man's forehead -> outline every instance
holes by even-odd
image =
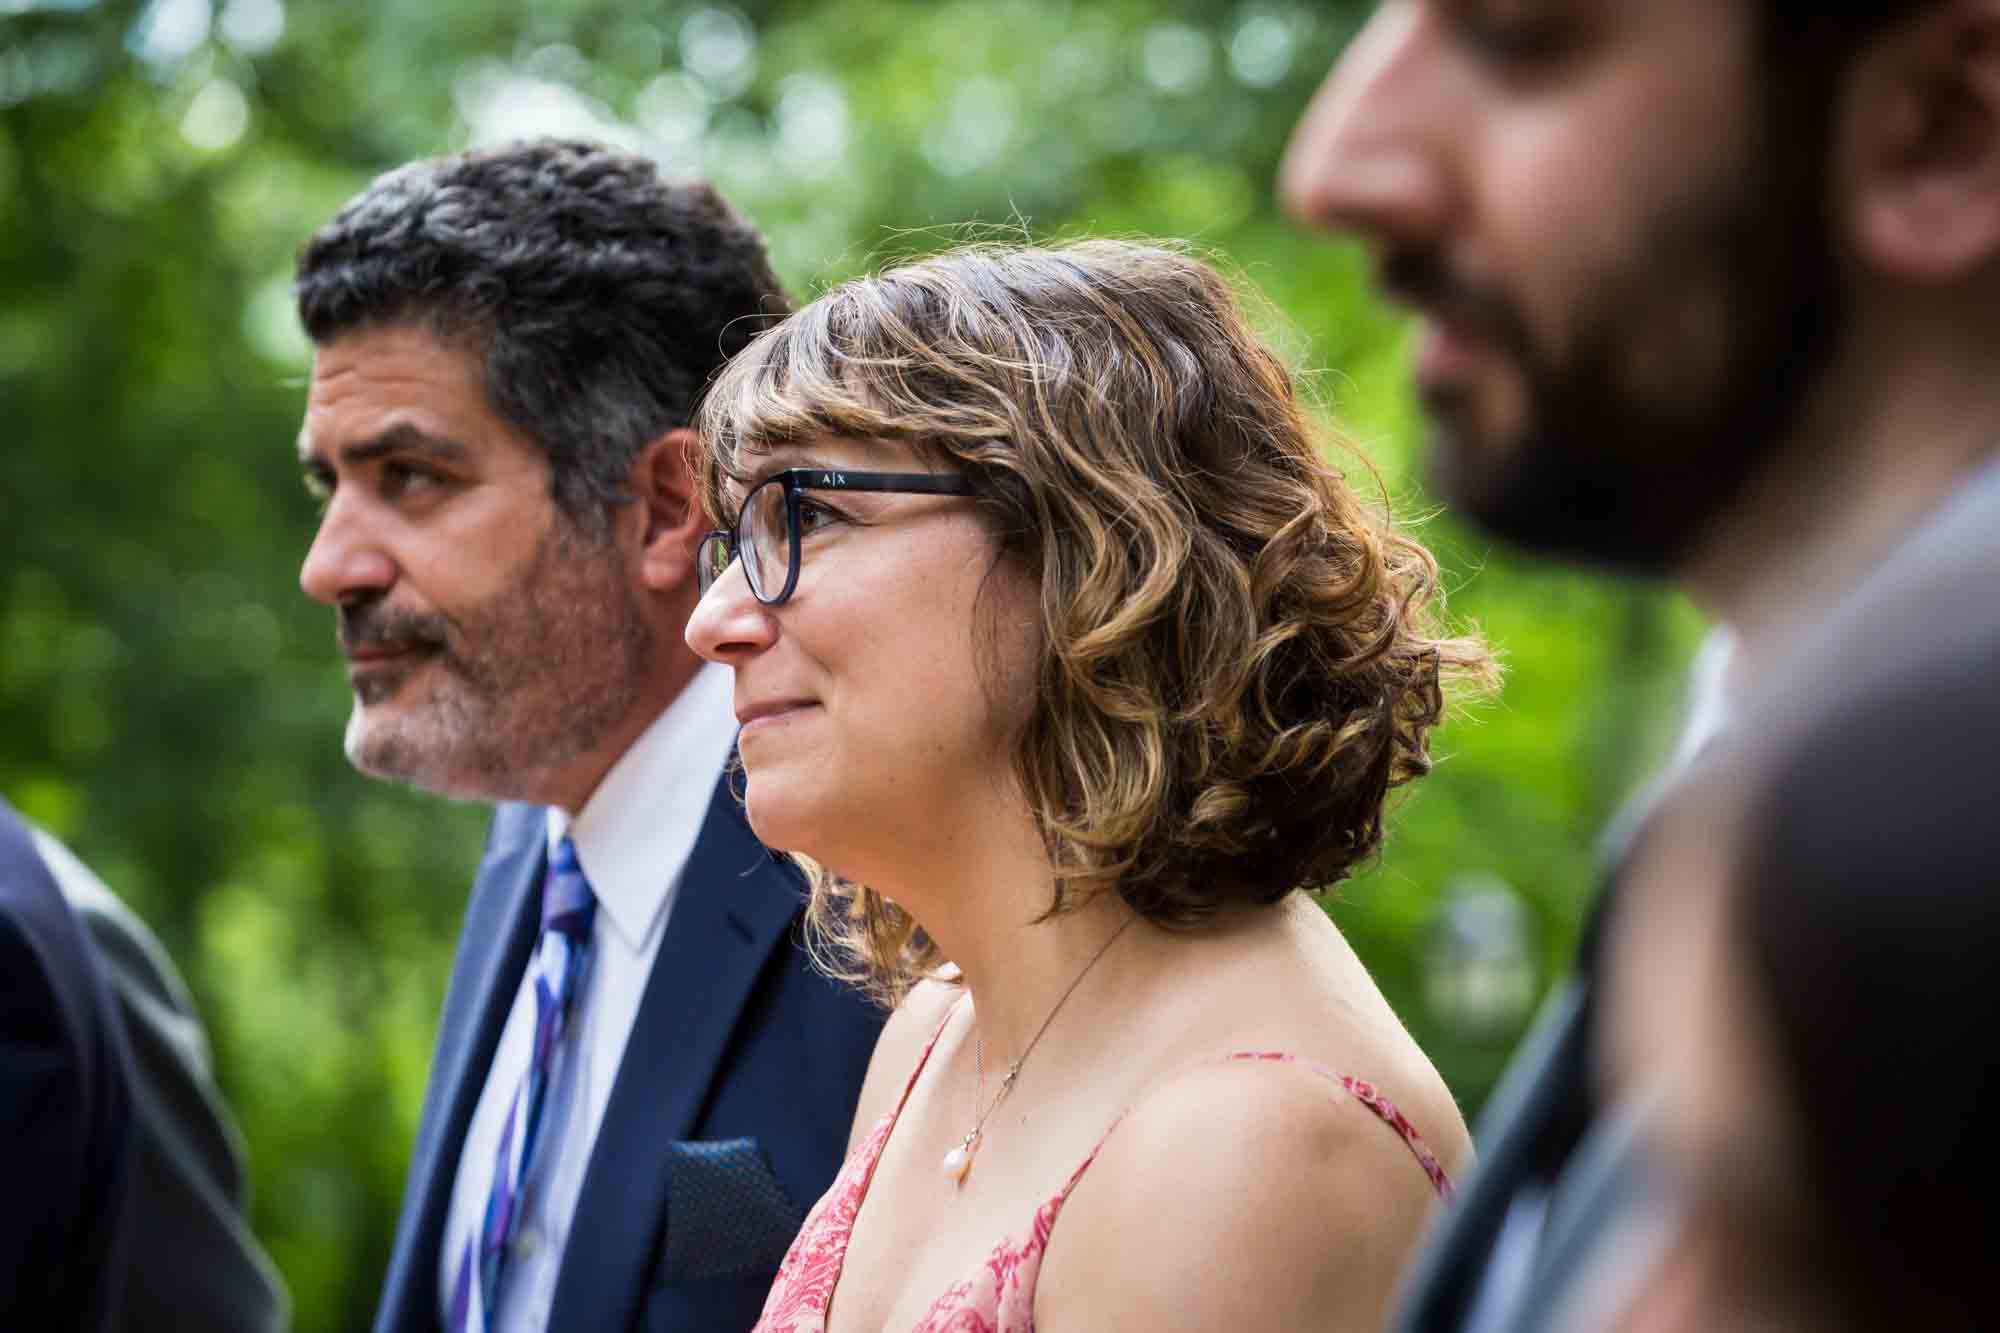
[[[358,330],[317,347],[296,449],[302,461],[345,459],[359,451],[376,454],[392,447],[461,456],[495,449],[541,455],[534,442],[507,421],[489,401],[479,358],[466,348],[446,342],[413,325]]]
[[[441,342],[418,330],[399,328],[358,331],[315,348],[309,382],[309,395],[315,400],[332,400],[359,392],[384,391],[424,397],[440,393],[484,395],[484,384],[479,359],[468,351]]]

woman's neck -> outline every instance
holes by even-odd
[[[1023,1059],[1040,1036],[1059,1021],[1057,1014],[1076,995],[1079,1007],[1099,1008],[1106,996],[1120,990],[1134,956],[1145,948],[1128,937],[1147,929],[1115,894],[1101,895],[1079,909],[1037,922],[1031,916],[986,933],[974,943],[968,962],[958,962],[967,988],[989,1071],[1002,1070]]]
[[[1069,988],[1104,981],[1102,975],[1078,981],[1085,971],[1106,973],[1118,963],[1114,956],[1098,957],[1115,934],[1132,922],[1133,913],[1115,893],[1102,893],[1075,909],[1049,917],[1056,880],[1039,835],[1024,813],[1016,828],[988,819],[973,834],[952,839],[952,856],[869,882],[909,912],[957,969],[970,995],[989,1070],[1018,1060]],[[1125,951],[1132,942],[1124,941],[1112,953]]]

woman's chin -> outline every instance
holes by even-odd
[[[773,850],[812,856],[817,839],[812,836],[817,823],[810,800],[800,800],[801,794],[767,774],[762,783],[754,770],[746,774],[745,812],[752,831],[765,846]]]

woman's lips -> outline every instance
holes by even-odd
[[[766,729],[794,719],[806,711],[817,706],[815,701],[800,699],[764,702],[738,711],[738,720],[743,733]]]

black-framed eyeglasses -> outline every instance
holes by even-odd
[[[783,470],[758,483],[747,493],[733,528],[713,530],[704,537],[697,554],[699,589],[704,595],[733,561],[741,558],[749,588],[759,602],[773,607],[784,603],[796,588],[801,562],[800,492],[808,491],[838,491],[948,495],[971,495],[971,488],[963,477],[951,474],[800,469]]]

